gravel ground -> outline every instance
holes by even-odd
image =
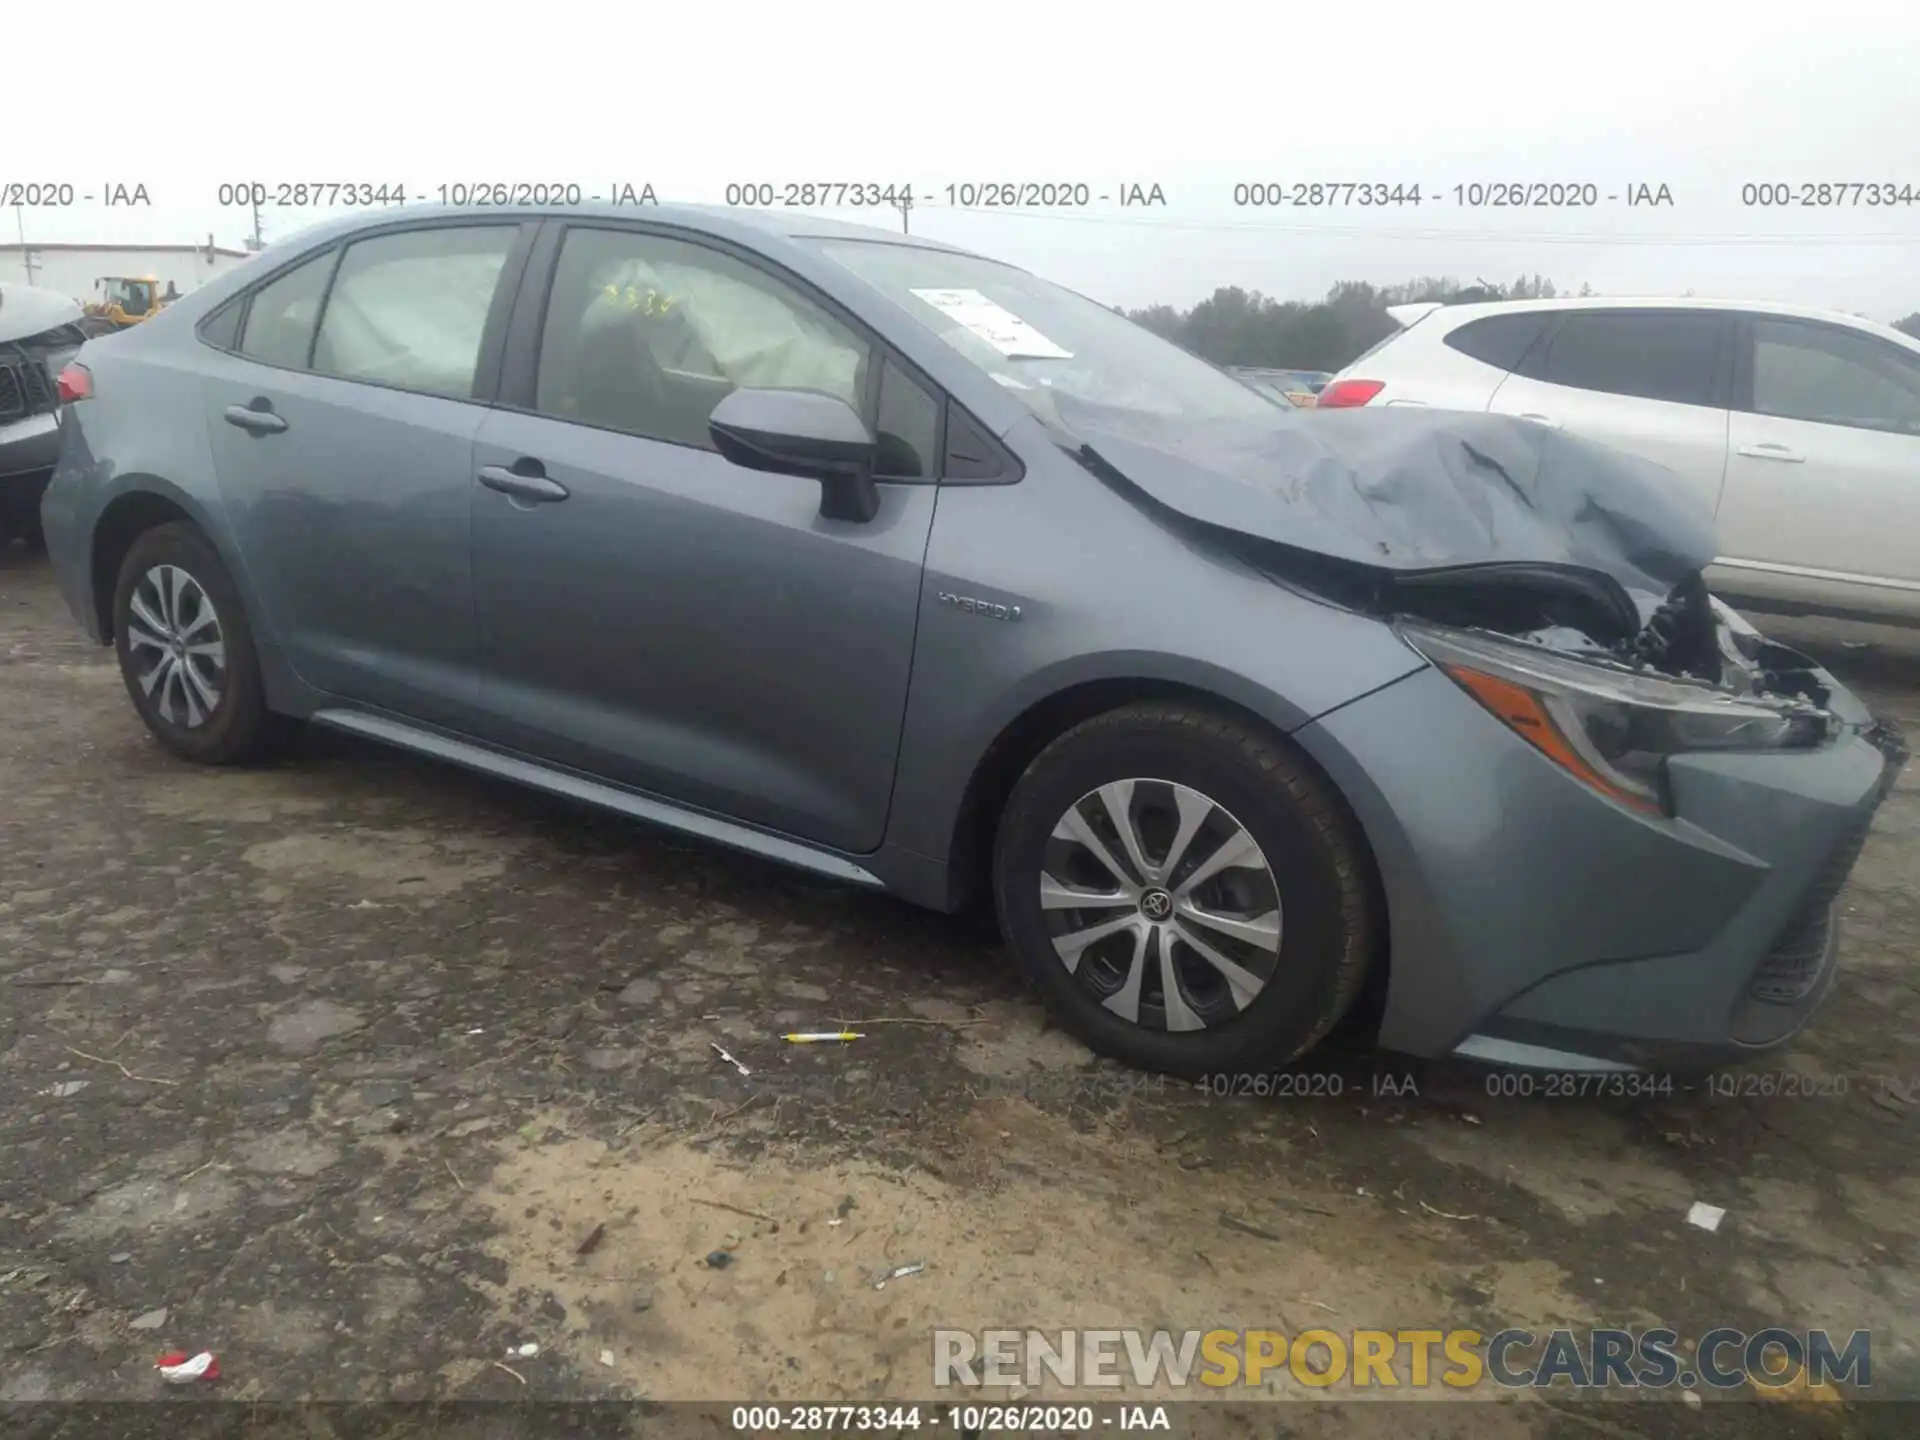
[[[250,773],[197,770],[167,757],[137,723],[111,662],[64,613],[44,562],[14,548],[0,566],[0,1401],[150,1399],[160,1351],[216,1349],[226,1397],[259,1400],[929,1397],[933,1326],[1335,1327],[1626,1325],[1873,1328],[1875,1391],[1920,1397],[1920,1182],[1916,967],[1920,962],[1920,767],[1908,767],[1846,892],[1845,972],[1832,1001],[1796,1045],[1750,1077],[1802,1093],[1726,1097],[1700,1085],[1650,1100],[1494,1098],[1484,1072],[1341,1049],[1311,1062],[1317,1098],[1224,1098],[1110,1067],[1052,1028],[1000,954],[971,928],[357,742],[311,735],[288,761]],[[1579,1403],[1559,1393],[1494,1404],[1377,1407],[1271,1409],[1240,1432],[1427,1436],[1913,1434],[1905,1407],[1808,1397],[1744,1404]],[[1774,625],[1920,736],[1920,634],[1795,621]],[[846,1048],[781,1046],[779,1032],[848,1022],[869,1036]],[[1727,1208],[1716,1234],[1683,1222],[1694,1199]],[[914,1260],[928,1268],[876,1291],[873,1275]]]

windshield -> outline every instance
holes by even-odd
[[[904,245],[830,240],[817,242],[822,251],[889,298],[1051,424],[1071,431],[1056,404],[1056,396],[1081,404],[1177,422],[1208,423],[1273,417],[1275,404],[1229,376],[1098,303],[1009,266],[976,257]]]
[[[147,282],[125,279],[111,279],[106,282],[108,303],[118,303],[127,313],[138,313],[145,310],[149,304],[150,287]]]

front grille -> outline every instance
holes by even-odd
[[[1749,980],[1748,993],[1752,999],[1766,1004],[1791,1005],[1803,1000],[1821,981],[1833,921],[1832,908],[1865,845],[1875,812],[1890,792],[1908,757],[1909,750],[1896,723],[1881,719],[1863,736],[1879,750],[1885,761],[1880,782],[1866,814],[1833,853],[1785,928]]]
[[[23,356],[17,359],[0,359],[0,418],[12,419],[57,409],[57,392],[42,361]]]
[[[22,363],[21,371],[28,412],[33,413],[57,408],[57,395],[43,362],[29,358]]]

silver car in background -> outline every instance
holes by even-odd
[[[1459,305],[1419,304],[1388,311],[1403,328],[1342,371],[1318,402],[1323,408],[1424,406],[1506,414],[1592,438],[1659,464],[1715,518],[1722,552],[1706,575],[1714,590],[1756,609],[1920,623],[1920,340],[1859,317],[1792,306],[1733,301],[1589,298]]]

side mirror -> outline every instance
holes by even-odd
[[[879,495],[873,479],[876,442],[857,413],[841,399],[809,391],[742,389],[731,392],[715,407],[709,419],[709,432],[721,456],[744,468],[817,480],[822,488],[821,514],[824,518],[866,523],[879,513]]]

